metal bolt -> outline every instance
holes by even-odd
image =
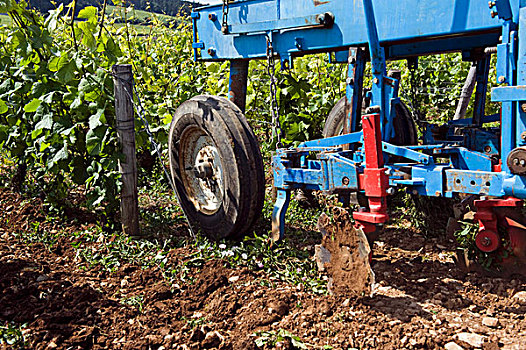
[[[522,102],[524,103],[521,103],[521,110],[526,113],[526,102]]]
[[[213,48],[209,48],[207,51],[210,56],[214,56],[216,52],[217,51]]]
[[[519,161],[519,162],[522,167],[524,167],[526,164],[526,160],[522,159]]]
[[[378,78],[374,78],[373,80],[374,84],[378,84],[379,83],[379,79]]]
[[[521,134],[521,139],[524,141],[526,141],[526,131]]]
[[[342,184],[345,186],[349,185],[350,181],[348,177],[344,177],[342,180]]]
[[[514,165],[519,165],[519,159],[518,158],[514,158],[513,161]]]
[[[498,78],[498,82],[500,83],[504,83],[506,80],[507,79],[503,76],[499,76]]]
[[[391,187],[387,189],[386,192],[388,195],[393,195],[395,193],[395,189],[392,187]]]
[[[488,145],[484,147],[484,151],[487,153],[490,153],[492,150],[491,146]]]
[[[216,21],[217,17],[216,14],[212,13],[211,12],[208,16],[209,20],[214,21]]]
[[[295,45],[300,51],[302,48],[302,38],[298,37],[296,37],[295,40]]]
[[[491,12],[491,17],[494,18],[497,16],[498,16],[498,12],[494,11]]]
[[[489,0],[488,5],[490,9],[494,7],[495,7],[496,3],[494,1],[490,1]]]

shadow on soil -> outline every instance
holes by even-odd
[[[0,320],[11,321],[17,324],[36,324],[41,331],[31,336],[36,344],[43,342],[60,342],[63,338],[68,338],[68,343],[85,348],[90,347],[97,324],[101,318],[96,312],[101,306],[116,303],[111,301],[102,299],[102,294],[85,283],[73,284],[69,281],[62,278],[61,273],[49,273],[49,267],[22,259],[0,261],[0,289],[3,293],[0,297]]]

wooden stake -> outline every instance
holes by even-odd
[[[119,167],[122,175],[121,210],[121,219],[123,232],[131,236],[139,236],[139,214],[138,205],[137,182],[136,152],[134,126],[134,113],[132,101],[133,88],[132,85],[133,76],[132,71],[132,65],[114,65],[113,68],[116,122],[118,137],[125,159],[123,162],[119,161]]]

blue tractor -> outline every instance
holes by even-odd
[[[497,0],[488,2],[481,0],[225,0],[220,5],[197,8],[192,13],[195,60],[230,61],[229,99],[211,96],[197,96],[185,102],[178,108],[170,129],[170,159],[172,174],[184,208],[191,222],[206,234],[219,238],[241,235],[249,229],[261,213],[264,196],[264,178],[262,158],[254,135],[244,116],[249,60],[267,59],[272,69],[274,60],[279,60],[282,68],[293,67],[294,57],[323,52],[330,53],[333,61],[347,64],[346,95],[334,108],[326,123],[325,138],[304,142],[294,148],[284,148],[279,141],[272,162],[277,197],[272,216],[272,233],[275,240],[284,237],[285,215],[293,189],[337,193],[344,204],[357,195],[362,199],[361,208],[352,214],[356,226],[372,237],[388,219],[387,197],[401,187],[414,195],[450,198],[473,196],[479,228],[475,242],[478,250],[501,255],[501,264],[520,272],[526,271],[526,222],[520,211],[526,192],[526,0]],[[474,97],[472,118],[456,118],[442,125],[420,122],[424,129],[422,138],[418,139],[413,116],[399,98],[400,74],[386,71],[387,60],[407,60],[410,67],[416,67],[420,56],[461,51],[463,59],[472,62],[471,73]],[[491,100],[502,104],[498,114],[486,115],[485,111],[491,56],[496,55],[497,86],[491,90]],[[372,86],[366,91],[363,86],[366,62],[371,62]],[[278,139],[281,132],[275,103],[271,103]],[[464,116],[467,105],[465,96],[459,104],[458,116]]]

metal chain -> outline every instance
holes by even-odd
[[[144,116],[144,109],[140,98],[135,85],[133,78],[128,81],[117,76],[112,74],[113,77],[118,79],[123,83],[132,83],[132,92],[128,91],[125,84],[123,84],[124,91],[125,91],[142,123],[145,131],[148,136],[150,142],[157,155],[158,159],[166,177],[176,197],[176,202],[183,212],[185,218],[187,222],[191,236],[195,238],[195,233],[193,229],[190,221],[186,212],[181,204],[181,199],[172,178],[168,172],[164,164],[161,154],[161,149],[160,145],[156,142],[153,134],[151,131],[150,126],[147,120]],[[138,105],[134,101],[133,94],[137,99]]]
[[[281,140],[282,132],[281,123],[280,125],[279,107],[277,101],[277,88],[275,74],[275,70],[274,53],[271,39],[269,35],[266,35],[267,49],[266,47],[267,68],[267,72],[269,76],[270,80],[271,107],[272,123],[273,128],[272,131],[272,141],[276,140],[276,148],[282,148],[283,146]]]
[[[413,118],[417,124],[421,124],[422,120],[421,119],[421,114],[419,109],[419,105],[417,97],[418,92],[417,91],[416,76],[416,72],[417,66],[416,62],[408,62],[408,66],[410,74],[411,96],[411,101],[413,113]]]
[[[223,34],[227,34],[228,32],[228,20],[229,6],[228,1],[230,0],[223,0],[222,13],[222,32]]]

